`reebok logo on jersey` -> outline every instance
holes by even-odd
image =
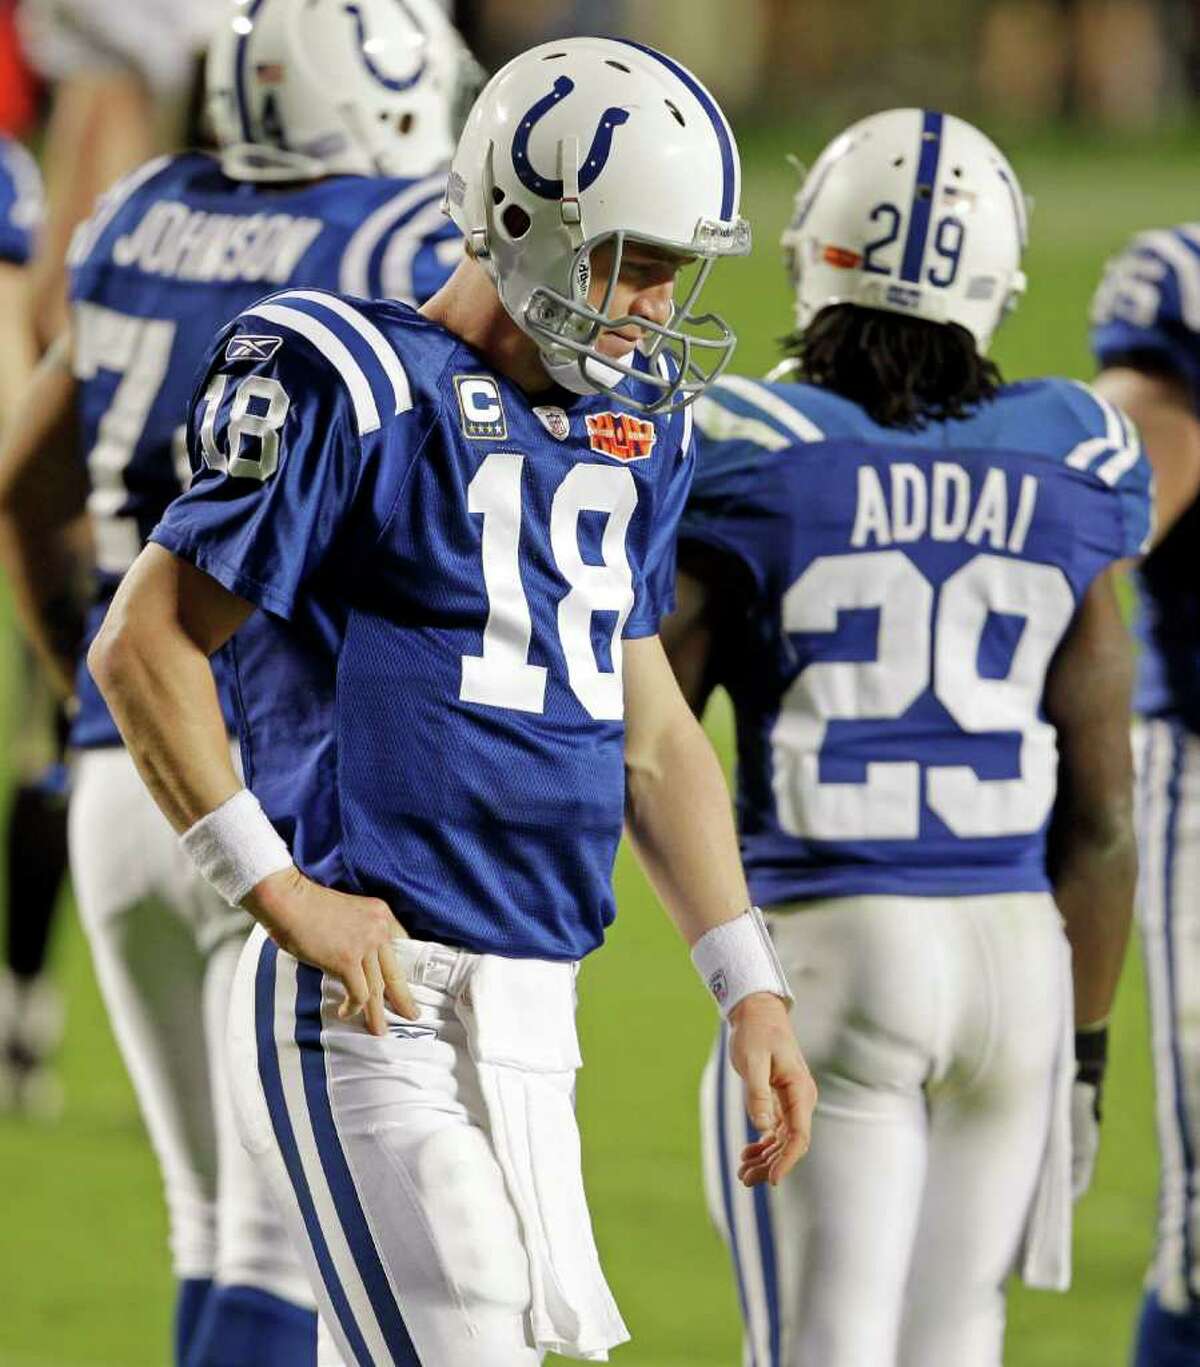
[[[617,413],[607,412],[585,415],[589,444],[592,450],[623,462],[630,462],[647,458],[651,455],[657,435],[653,422],[626,412]]]
[[[565,410],[556,406],[534,406],[533,412],[550,435],[559,441],[565,440],[569,434],[570,428],[570,420]]]
[[[282,338],[278,336],[241,335],[230,339],[224,356],[227,361],[265,361],[270,359],[278,350],[282,344]]]
[[[454,379],[461,415],[463,433],[470,440],[503,440],[507,438],[506,418],[498,386],[491,377],[479,375],[456,375]]]

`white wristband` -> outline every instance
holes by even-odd
[[[725,1018],[742,999],[756,992],[767,992],[779,996],[790,1008],[794,999],[760,909],[752,906],[743,914],[708,931],[692,946],[691,955],[694,965]]]
[[[199,871],[228,903],[235,906],[263,879],[293,865],[291,853],[253,794],[244,788],[192,825],[180,838],[180,843]]]

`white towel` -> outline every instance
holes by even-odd
[[[1061,948],[1062,1013],[1054,1079],[1050,1126],[1041,1170],[1032,1201],[1019,1256],[1021,1279],[1032,1288],[1063,1291],[1069,1289],[1071,1278],[1072,1200],[1071,1143],[1071,1092],[1075,1072],[1073,987],[1070,949],[1064,938]]]
[[[539,1348],[586,1361],[608,1361],[608,1350],[630,1338],[600,1266],[583,1186],[579,1135],[573,1107],[574,1076],[581,1062],[575,1024],[574,965],[481,955],[455,1007],[465,1027],[487,1109],[492,1141],[521,1224],[530,1265],[532,1333]]]

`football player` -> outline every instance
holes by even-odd
[[[5,966],[0,971],[0,1107],[51,1118],[60,1108],[60,1088],[49,1061],[60,1035],[62,1014],[57,992],[45,971],[53,914],[66,867],[66,802],[59,727],[53,694],[26,650],[18,696],[20,715],[15,729],[14,746],[19,777],[8,814]],[[35,161],[19,142],[0,138],[0,370],[0,433],[12,422],[36,364],[37,353],[27,300],[27,267],[43,212],[41,181]]]
[[[573,1103],[575,970],[614,916],[610,873],[623,822],[731,1026],[731,1054],[746,1084],[750,1118],[772,1146],[762,1169],[779,1179],[804,1149],[813,1090],[787,1021],[788,988],[747,894],[719,766],[674,682],[656,634],[673,589],[673,531],[693,470],[689,403],[731,355],[733,334],[695,304],[713,260],[748,251],[737,150],[725,118],[702,84],[670,58],[630,42],[577,37],[539,46],[511,61],[476,102],[450,168],[446,204],[468,247],[449,283],[420,310],[287,289],[246,310],[219,337],[196,391],[187,442],[198,472],[121,585],[88,658],[142,772],[189,854],[231,904],[245,904],[262,923],[241,961],[231,1012],[231,1054],[242,1132],[280,1199],[342,1357],[353,1364],[534,1367],[547,1350],[597,1361],[628,1336],[599,1267],[583,1190]],[[227,642],[247,785],[229,762],[208,656]]]
[[[94,537],[96,590],[86,629],[90,637],[151,528],[188,478],[182,430],[193,376],[221,325],[256,298],[277,288],[320,286],[418,300],[435,292],[462,253],[461,238],[440,212],[463,48],[432,0],[364,0],[349,14],[336,0],[263,0],[233,10],[209,53],[209,103],[222,154],[188,154],[150,162],[109,196],[72,247],[72,334],[43,366],[9,438],[0,475],[0,531],[18,605],[63,694],[78,699],[71,739],[79,757],[70,816],[71,858],[78,902],[104,997],[163,1172],[179,1295],[177,1360],[189,1364],[295,1364],[313,1359],[315,1331],[307,1282],[233,1128],[224,1077],[223,1030],[234,967],[251,919],[223,903],[177,851],[174,837],[147,794],[87,669],[76,670],[78,644],[56,632],[52,608],[65,574],[60,533],[86,504]],[[234,679],[221,675],[227,718]]]
[[[931,109],[880,113],[849,128],[825,150],[801,188],[785,239],[798,318],[788,361],[771,384],[729,377],[698,408],[698,472],[681,526],[679,610],[663,634],[687,695],[698,710],[718,683],[730,692],[738,725],[740,834],[753,897],[763,902],[779,954],[804,1002],[795,1025],[821,1090],[809,1162],[777,1189],[742,1192],[733,1179],[758,1174],[771,1149],[737,1159],[746,1130],[729,1099],[728,1037],[720,1036],[704,1082],[704,1139],[711,1210],[735,1257],[749,1361],[798,1367],[992,1367],[1001,1361],[1005,1278],[1015,1266],[1035,1285],[1067,1285],[1071,1183],[1072,991],[1085,1102],[1092,1105],[1106,1021],[1126,942],[1134,879],[1128,720],[1132,649],[1117,607],[1113,568],[1143,548],[1151,520],[1148,467],[1129,421],[1086,387],[1057,378],[1006,385],[985,353],[995,328],[1024,288],[1025,201],[1006,158],[973,126]],[[1095,1125],[1089,1115],[1078,1129],[1077,1188],[1086,1185]]]
[[[1200,788],[1200,607],[1192,540],[1200,526],[1200,282],[1200,227],[1194,224],[1140,233],[1108,267],[1092,307],[1093,347],[1101,368],[1095,388],[1125,408],[1138,427],[1155,470],[1159,512],[1155,548],[1137,574],[1140,651],[1135,706],[1141,720],[1135,733],[1141,878],[1137,905],[1151,1009],[1161,1175],[1156,1249],[1147,1280],[1135,1354],[1136,1367],[1175,1367],[1200,1363],[1200,1264],[1196,1249],[1198,1202],[1195,1161],[1200,1137],[1200,1040],[1193,1006],[1200,984],[1193,948],[1200,933]]]

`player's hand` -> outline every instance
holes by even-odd
[[[753,1186],[767,1180],[776,1185],[808,1150],[817,1089],[800,1050],[785,1003],[770,993],[756,993],[742,1000],[730,1014],[730,1060],[745,1084],[747,1114],[760,1137],[743,1148],[738,1175],[744,1185]]]
[[[385,1003],[405,1018],[416,1020],[420,1014],[391,945],[396,936],[405,934],[387,904],[377,899],[345,894],[322,886],[305,877],[294,866],[263,879],[245,899],[245,904],[281,947],[296,958],[340,979],[347,995],[337,1012],[342,1020],[362,1013],[370,1033],[381,1037],[387,1034]]]
[[[1108,1030],[1105,1024],[1075,1031],[1076,1076],[1072,1084],[1071,1103],[1072,1196],[1076,1201],[1085,1193],[1090,1185],[1099,1148],[1103,1085],[1107,1063]]]
[[[1071,1174],[1073,1199],[1077,1200],[1085,1194],[1091,1182],[1100,1142],[1100,1123],[1097,1088],[1088,1082],[1077,1080],[1072,1084],[1071,1105]]]

